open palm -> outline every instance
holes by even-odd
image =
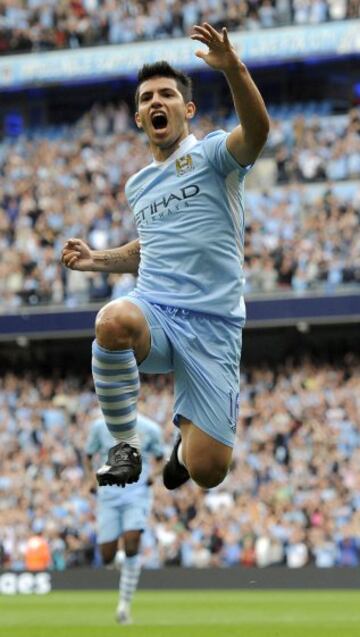
[[[229,40],[227,30],[225,27],[219,32],[208,23],[204,23],[200,26],[196,25],[193,28],[193,32],[190,37],[208,46],[208,51],[198,50],[195,53],[196,56],[204,60],[213,69],[225,71],[230,68],[239,61],[235,50],[232,46]]]

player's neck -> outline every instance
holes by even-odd
[[[155,161],[160,162],[166,161],[179,147],[182,141],[189,136],[189,132],[186,128],[180,135],[173,143],[165,147],[161,147],[150,142],[150,146],[153,157]]]

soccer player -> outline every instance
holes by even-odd
[[[165,487],[175,489],[190,478],[205,489],[219,484],[226,476],[231,460],[237,418],[239,394],[239,368],[242,332],[245,320],[245,308],[242,295],[244,227],[243,179],[265,144],[269,128],[269,120],[263,100],[247,69],[230,43],[226,29],[219,32],[206,22],[193,28],[192,38],[207,46],[207,50],[197,50],[195,54],[212,68],[223,72],[229,85],[240,122],[229,134],[217,129],[200,141],[189,133],[189,124],[196,111],[189,77],[163,62],[143,66],[139,73],[136,94],[135,125],[147,135],[153,158],[152,163],[130,178],[126,185],[126,195],[135,217],[139,239],[117,249],[93,252],[81,239],[71,239],[64,245],[62,262],[71,269],[138,273],[137,287],[128,297],[110,302],[101,309],[96,320],[96,339],[93,345],[93,374],[96,391],[108,428],[119,443],[109,452],[107,463],[96,473],[100,484],[114,483],[123,484],[137,480],[141,467],[136,421],[136,408],[139,385],[138,370],[147,373],[174,372],[175,386],[174,422],[181,432],[163,474]]]
[[[117,621],[122,624],[131,623],[131,602],[137,587],[141,568],[139,551],[141,538],[141,534],[146,526],[152,503],[152,494],[150,484],[150,460],[152,455],[161,465],[164,453],[161,429],[158,424],[141,414],[137,416],[137,428],[143,459],[141,476],[136,484],[127,485],[124,489],[120,489],[116,486],[107,486],[98,490],[97,501],[97,513],[98,541],[104,563],[108,564],[112,562],[118,549],[118,540],[122,536],[125,554],[125,558],[121,570],[119,590],[119,601],[116,612]],[[106,458],[108,451],[116,442],[108,430],[103,418],[99,417],[92,422],[85,448],[85,467],[92,476],[92,459],[95,454],[99,454],[103,462]]]

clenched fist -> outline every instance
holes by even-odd
[[[93,251],[89,247],[83,240],[76,238],[70,239],[66,242],[62,251],[61,261],[68,269],[83,271],[92,271],[94,267]]]

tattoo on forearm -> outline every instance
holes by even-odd
[[[105,263],[110,263],[114,264],[119,263],[125,263],[129,261],[133,261],[133,258],[140,255],[140,248],[132,248],[127,250],[124,254],[114,253],[116,252],[110,253],[104,253],[103,258]]]
[[[95,261],[100,261],[106,265],[116,266],[118,264],[134,263],[134,259],[136,262],[140,256],[140,245],[130,246],[125,252],[122,247],[117,250],[103,251],[98,251],[94,257]]]
[[[140,256],[140,245],[136,245],[138,246],[133,246],[133,247],[128,249],[127,253],[128,257],[134,257]]]

